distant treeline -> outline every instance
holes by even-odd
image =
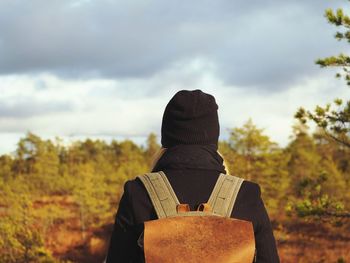
[[[153,157],[160,147],[154,134],[149,135],[146,146],[142,147],[129,140],[107,142],[98,140],[77,141],[68,146],[64,146],[58,137],[55,141],[45,140],[30,132],[20,140],[14,155],[1,155],[0,160],[0,262],[57,262],[47,245],[50,231],[57,225],[72,218],[78,218],[82,241],[89,229],[112,223],[124,182],[138,175],[149,171]],[[288,220],[288,216],[294,216],[330,219],[347,217],[350,203],[350,149],[335,142],[320,131],[310,135],[306,126],[300,125],[295,126],[289,144],[282,149],[249,120],[241,127],[232,129],[228,140],[220,142],[219,151],[224,156],[228,170],[232,174],[259,183],[266,206],[273,221]],[[51,197],[65,197],[71,199],[72,207],[68,208],[54,202],[47,206],[39,204]]]

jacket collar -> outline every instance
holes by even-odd
[[[158,161],[154,167],[153,172],[169,169],[195,169],[212,170],[217,171],[221,173],[226,173],[222,158],[217,151],[217,147],[214,143],[209,145],[178,145],[167,149]]]

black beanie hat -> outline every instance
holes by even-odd
[[[163,116],[161,132],[161,145],[166,148],[181,144],[201,145],[214,144],[218,145],[219,129],[218,114],[217,112],[218,106],[213,96],[205,93],[200,90],[195,90],[191,91],[183,90],[176,93],[166,106]]]

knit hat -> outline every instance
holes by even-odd
[[[167,148],[181,144],[201,145],[212,144],[217,144],[219,135],[219,126],[217,109],[218,109],[215,99],[212,95],[205,93],[200,90],[195,90],[191,91],[183,90],[176,93],[166,106],[163,116],[161,132],[161,142],[163,147]]]

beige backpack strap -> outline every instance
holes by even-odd
[[[212,213],[220,215],[226,217],[230,217],[237,197],[240,188],[244,180],[244,179],[235,176],[223,174],[220,174],[213,190],[208,201],[208,202],[212,208]]]
[[[144,185],[148,193],[155,210],[159,219],[169,217],[167,216],[172,216],[177,214],[177,206],[179,202],[167,178],[163,172],[156,173],[149,173],[139,176],[138,177]]]

